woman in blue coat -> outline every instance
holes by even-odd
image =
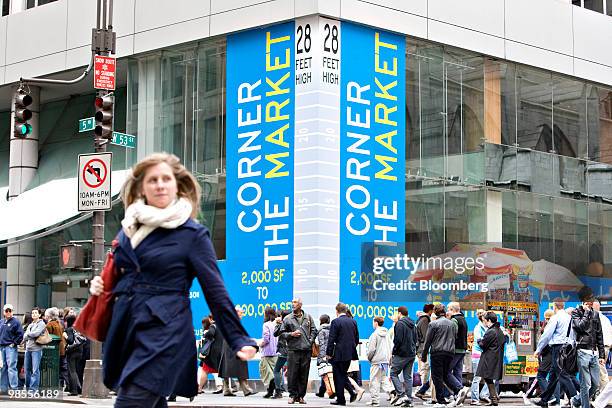
[[[224,337],[238,357],[244,360],[252,358],[256,351],[256,344],[248,335],[237,317],[221,276],[208,230],[194,220],[199,210],[200,187],[195,179],[181,164],[177,156],[166,154],[153,154],[137,164],[121,192],[126,211],[114,252],[115,265],[121,277],[113,290],[115,300],[112,319],[103,351],[104,384],[117,392],[115,407],[167,407],[165,397],[172,393],[186,397],[197,396],[197,367],[196,344],[188,295],[193,279],[198,279],[210,308]],[[90,292],[94,295],[102,293],[104,283],[98,275],[92,281]]]

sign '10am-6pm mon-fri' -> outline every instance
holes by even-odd
[[[80,154],[78,160],[78,211],[87,211],[110,210],[112,207],[111,186],[112,162],[112,152],[105,153]]]

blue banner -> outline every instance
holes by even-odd
[[[264,311],[267,305],[281,310],[291,305],[293,279],[294,191],[294,116],[295,107],[294,74],[294,23],[287,23],[230,35],[227,39],[227,194],[226,235],[227,261],[225,279],[234,302],[245,310],[244,325],[252,336],[260,337]]]
[[[379,241],[403,243],[405,234],[405,37],[376,29],[349,23],[342,23],[341,82],[341,174],[340,265],[340,300],[348,304],[358,323],[361,337],[372,331],[371,324],[372,318],[379,315],[389,317],[398,306],[376,301],[376,292],[368,291],[363,297],[361,287],[368,275],[361,266],[361,251],[363,243]]]

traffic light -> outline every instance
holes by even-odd
[[[15,96],[14,111],[14,119],[15,125],[14,132],[16,137],[23,138],[32,133],[32,126],[28,122],[32,117],[32,111],[27,108],[28,106],[32,104],[33,100],[32,96],[25,92],[24,90],[20,89]]]
[[[95,103],[96,109],[95,118],[96,124],[94,132],[97,137],[111,140],[113,131],[113,116],[114,96],[109,94],[109,95],[100,96],[96,97]]]

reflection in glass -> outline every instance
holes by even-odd
[[[554,263],[553,246],[553,210],[552,197],[542,196],[537,194],[523,193],[517,193],[518,231],[517,240],[519,244],[519,249],[524,249],[531,260],[537,260],[544,259]]]
[[[586,161],[562,156],[553,156],[553,169],[555,193],[563,196],[570,197],[579,200],[586,198],[587,193],[586,172],[587,170]]]
[[[411,187],[417,188],[408,191],[406,202],[406,241],[408,252],[420,255],[421,253],[432,255],[439,254],[444,252],[444,225],[445,215],[444,195],[443,188],[434,184],[429,180],[420,180],[418,184],[415,184]]]
[[[609,203],[612,202],[612,165],[603,163],[587,162],[587,171],[586,175],[588,194],[591,200],[599,201],[603,200]]]
[[[584,0],[584,8],[595,11],[601,13],[603,13],[603,0]]]
[[[517,201],[515,192],[504,191],[502,194],[502,239],[503,247],[517,249],[518,241],[517,243],[518,235],[518,224]]]
[[[599,277],[603,276],[608,277],[612,277],[612,261],[609,256],[612,252],[612,212],[609,205],[593,203],[589,203],[589,220],[588,236],[589,240],[588,255],[588,264],[585,275]],[[608,287],[604,289],[608,295],[612,295],[612,289]]]
[[[588,126],[589,159],[603,163],[612,164],[612,89],[588,85],[587,88],[587,108]]]
[[[517,189],[524,191],[528,191],[541,194],[556,195],[556,190],[554,185],[553,172],[554,155],[527,149],[518,148],[517,153]]]
[[[558,77],[553,77],[554,88],[553,103],[554,142],[556,153],[560,155],[572,157],[586,157],[587,153],[587,130],[586,125],[587,121],[586,108],[586,83],[582,81]]]
[[[517,149],[513,147],[489,143],[485,143],[485,180],[487,186],[499,187],[509,189],[517,189]]]
[[[420,43],[418,47],[419,56],[423,57],[419,59],[419,82],[420,119],[421,175],[428,177],[445,177],[444,164],[445,145],[444,136],[444,121],[442,113],[444,109],[443,80],[443,47],[432,44],[423,45]]]
[[[555,147],[553,142],[552,105],[552,86],[550,74],[525,67],[519,67],[517,74],[517,142],[520,147],[528,148],[546,152],[554,151]]]
[[[576,275],[583,274],[586,269],[588,258],[588,247],[587,206],[585,202],[568,199],[554,198],[555,256],[555,263],[563,266],[571,271]]]
[[[470,243],[477,244],[487,242],[486,235],[487,226],[486,219],[486,209],[485,190],[480,188],[467,188],[455,185],[449,185],[445,187],[445,219],[446,251],[450,250],[456,243]]]

